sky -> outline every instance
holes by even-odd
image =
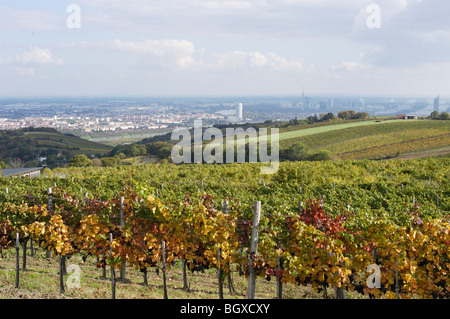
[[[75,1],[51,0],[0,0],[0,96],[113,96],[278,95],[301,95],[303,88],[306,95],[323,94],[450,96],[450,0],[179,0],[81,0]]]

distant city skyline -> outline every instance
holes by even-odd
[[[80,0],[75,2],[50,0],[35,1],[27,0],[8,1],[0,0],[0,96],[233,96],[296,95],[301,97],[304,88],[306,96],[325,94],[337,94],[401,96],[425,96],[447,98],[450,94],[450,2],[442,0],[281,0],[274,1],[258,0],[172,0],[156,1]]]

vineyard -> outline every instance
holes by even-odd
[[[186,272],[211,270],[217,273],[218,297],[223,299],[223,287],[227,281],[231,292],[232,278],[244,278],[249,284],[249,297],[253,297],[251,289],[255,277],[273,283],[278,289],[275,297],[283,298],[283,286],[288,285],[311,287],[325,297],[344,298],[349,292],[372,298],[429,298],[438,299],[450,297],[450,185],[450,159],[431,159],[394,161],[283,162],[275,175],[259,175],[259,167],[265,164],[188,165],[158,164],[112,168],[84,168],[56,169],[40,178],[32,179],[0,178],[0,248],[3,253],[34,243],[59,260],[62,274],[67,259],[76,256],[95,259],[103,277],[109,277],[113,288],[118,277],[125,278],[128,266],[140,270],[147,285],[147,272],[153,268],[162,272],[166,299],[166,275],[175,269],[175,263],[182,265],[183,289],[188,290]],[[327,288],[335,289],[335,296],[326,295]]]
[[[284,133],[280,134],[280,141],[281,148],[286,147],[298,141],[300,141],[310,148],[315,151],[326,150],[344,160],[373,159],[379,159],[396,156],[400,153],[410,153],[441,148],[449,145],[450,139],[450,125],[445,121],[419,120],[403,121],[395,120],[391,121],[368,121],[345,124],[326,126],[322,129],[329,129],[315,134],[306,134],[296,139],[294,138],[281,139]],[[298,133],[303,131],[307,132],[309,130],[299,130]]]

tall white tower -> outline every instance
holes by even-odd
[[[438,95],[434,100],[434,106],[433,110],[439,112],[439,104],[440,96]]]
[[[236,112],[235,116],[239,119],[242,119],[243,117],[243,107],[242,103],[238,103],[236,107]]]

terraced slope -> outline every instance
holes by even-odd
[[[450,150],[450,121],[422,120],[394,120],[382,122],[368,121],[337,125],[280,133],[280,148],[285,148],[300,141],[306,145],[313,151],[327,150],[343,159],[378,159],[397,156],[401,154],[420,153],[441,149],[444,153]]]

